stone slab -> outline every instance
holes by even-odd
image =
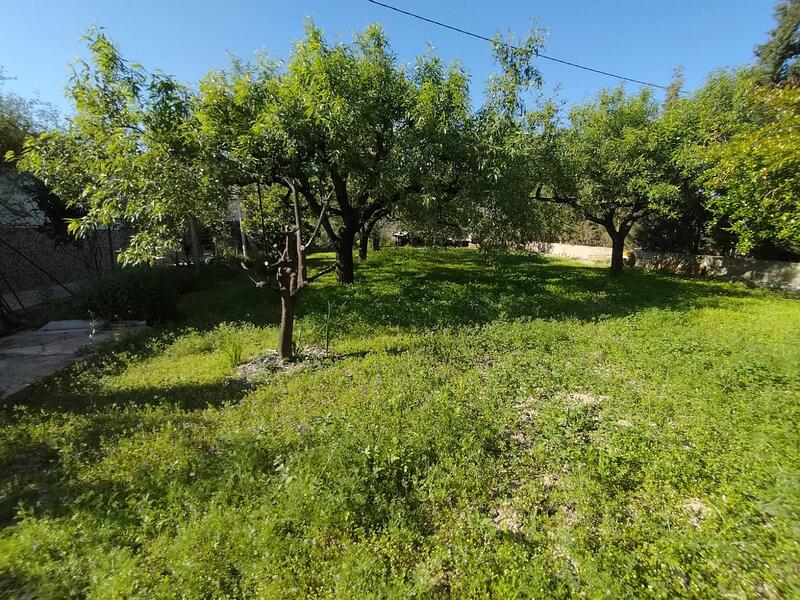
[[[97,320],[93,322],[89,320],[61,320],[57,321],[50,321],[37,331],[64,331],[81,330],[87,332],[93,329],[97,331],[104,329],[108,326],[108,322],[101,320]]]
[[[90,336],[88,329],[81,328],[65,329],[60,328],[25,331],[0,339],[0,398],[4,399],[23,394],[30,385],[82,359],[85,349],[122,337],[144,331],[147,327],[138,323],[132,326],[118,325]]]

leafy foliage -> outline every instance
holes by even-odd
[[[800,0],[782,0],[775,6],[775,14],[776,26],[770,33],[770,39],[765,43],[757,47],[756,54],[759,60],[759,64],[766,72],[771,83],[778,84],[786,82],[795,86],[800,85],[800,20]]]
[[[145,320],[151,323],[163,322],[177,317],[177,296],[179,292],[187,291],[189,284],[188,275],[184,270],[172,267],[149,268],[145,267],[131,267],[116,271],[85,284],[73,302],[73,311],[80,315],[112,320]]]
[[[574,193],[575,199],[572,205],[588,219],[616,230],[628,226],[646,214],[654,212],[669,212],[679,196],[670,171],[671,148],[659,125],[657,105],[648,91],[627,97],[621,87],[610,91],[601,91],[594,102],[573,108],[569,115],[570,125],[563,137],[566,169],[573,174],[572,189],[566,188],[563,195]]]
[[[772,90],[754,87],[750,100],[754,110],[759,112],[761,124],[742,123],[727,141],[709,146],[707,156],[712,166],[702,174],[701,180],[707,188],[715,192],[708,201],[711,209],[725,215],[730,220],[732,229],[739,234],[739,246],[746,251],[758,242],[767,239],[796,252],[800,252],[800,88],[785,88]]]
[[[7,154],[11,157],[18,154],[22,151],[26,137],[57,126],[58,122],[58,115],[55,109],[49,104],[36,99],[25,99],[14,93],[0,92],[0,168],[9,166],[5,161]],[[5,78],[2,67],[0,67],[0,88]]]
[[[337,253],[339,281],[353,281],[352,252],[354,236],[363,228],[386,216],[402,202],[431,207],[439,197],[453,192],[463,172],[459,151],[464,122],[469,118],[466,75],[457,67],[446,67],[434,56],[419,57],[413,70],[400,67],[380,26],[370,26],[351,43],[327,43],[320,29],[309,22],[305,39],[297,44],[284,69],[263,57],[254,64],[234,63],[229,72],[213,72],[201,83],[199,117],[204,147],[223,156],[220,167],[229,180],[242,185],[285,186],[290,179],[298,186],[309,211],[319,217],[327,198],[332,204],[323,220],[325,232]]]
[[[758,84],[758,73],[751,69],[731,73],[721,72],[712,76],[704,87],[691,97],[673,103],[664,117],[679,144],[675,157],[676,163],[704,194],[706,207],[712,212],[711,227],[726,227],[734,233],[739,251],[746,252],[766,241],[794,251],[800,247],[797,195],[797,167],[800,160],[800,134],[798,128],[799,108],[797,87],[768,88]]]
[[[227,199],[198,158],[199,152],[191,132],[195,125],[188,90],[166,75],[146,73],[141,66],[127,63],[104,33],[92,30],[87,36],[93,63],[78,63],[68,91],[75,106],[75,115],[64,130],[49,131],[29,140],[19,164],[21,168],[34,174],[71,205],[79,206],[87,214],[71,222],[70,229],[79,236],[95,229],[125,223],[133,232],[129,246],[118,255],[124,263],[147,263],[171,250],[177,250],[191,218],[212,227],[219,226],[227,209]]]

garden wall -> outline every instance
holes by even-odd
[[[611,260],[611,247],[576,245],[559,243],[541,242],[535,241],[527,244],[526,249],[543,254],[574,259],[587,262],[603,262]]]
[[[0,294],[10,309],[18,309],[20,303],[27,308],[67,296],[66,288],[74,291],[82,281],[110,272],[115,259],[111,250],[115,253],[127,242],[127,235],[121,231],[103,232],[78,241],[59,243],[34,228],[0,228],[0,279]]]
[[[800,263],[792,262],[760,260],[740,257],[729,257],[672,253],[649,252],[637,249],[633,251],[636,266],[651,270],[689,276],[718,278],[734,281],[749,281],[760,286],[800,291]],[[525,247],[529,250],[552,256],[564,257],[586,262],[610,262],[611,248],[540,242],[531,242]]]
[[[760,260],[740,257],[729,257],[672,253],[660,253],[635,250],[636,265],[648,269],[692,276],[703,276],[738,281],[750,281],[761,286],[800,291],[800,263],[792,262]]]

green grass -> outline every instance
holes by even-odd
[[[37,387],[31,399],[0,412],[0,594],[15,598],[492,597],[776,597],[800,597],[800,301],[733,285],[634,272],[612,281],[604,269],[512,255],[491,268],[472,250],[425,251],[397,249],[374,254],[357,272],[358,284],[339,288],[328,275],[307,291],[300,314],[303,343],[323,343],[328,302],[332,303],[331,348],[344,358],[324,368],[274,374],[254,389],[232,382],[233,364],[275,346],[277,310],[274,300],[235,275],[213,279],[181,301],[183,321],[149,339],[113,348]],[[231,342],[231,326],[239,329],[240,340]]]

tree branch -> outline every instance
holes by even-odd
[[[304,285],[306,285],[312,282],[326,274],[332,271],[338,266],[338,261],[326,267],[312,276],[306,278]]]
[[[304,249],[310,247],[314,240],[318,234],[322,226],[323,221],[329,208],[330,202],[330,198],[331,194],[329,193],[327,197],[319,215],[318,221],[315,228],[310,237],[304,245]]]

